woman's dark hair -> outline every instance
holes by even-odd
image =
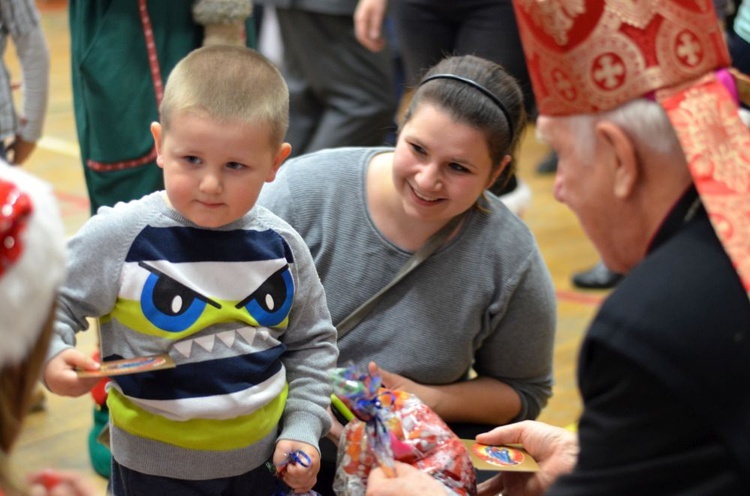
[[[499,166],[505,155],[513,155],[525,128],[527,118],[524,108],[523,94],[516,80],[511,76],[498,64],[473,55],[447,57],[427,71],[416,89],[403,119],[402,126],[409,121],[414,112],[421,104],[428,103],[433,104],[447,111],[455,121],[464,123],[484,133],[494,166]],[[512,173],[510,166],[503,175]]]

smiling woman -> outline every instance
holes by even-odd
[[[395,284],[348,334],[339,337],[340,364],[376,362],[386,385],[416,394],[448,423],[496,424],[537,417],[551,394],[555,309],[553,285],[535,241],[527,226],[486,189],[509,165],[509,158],[525,124],[521,92],[514,80],[497,64],[472,56],[449,57],[428,72],[414,96],[395,148],[353,148],[329,150],[293,159],[282,167],[275,181],[265,188],[258,201],[291,223],[309,245],[324,286],[334,323],[338,323],[390,282],[417,249],[458,216],[462,221],[443,245],[409,275]],[[323,446],[323,465],[316,490],[330,495],[335,447]]]

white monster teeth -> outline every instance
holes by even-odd
[[[190,357],[192,348],[193,340],[189,340],[185,341],[182,341],[175,344],[174,348],[178,351],[184,356],[188,358]]]
[[[256,330],[248,327],[245,327],[241,328],[236,331],[247,343],[252,344],[256,333]]]
[[[206,351],[211,352],[213,349],[215,341],[215,335],[209,335],[211,336],[206,336],[195,339],[195,342],[205,349]]]
[[[196,343],[207,352],[213,352],[216,345],[216,338],[230,349],[236,342],[236,335],[238,334],[250,345],[259,346],[266,341],[269,347],[275,343],[270,342],[270,336],[269,329],[264,327],[258,328],[244,327],[236,330],[226,331],[210,335],[184,340],[174,344],[173,348],[186,358],[190,358],[193,347],[193,343]]]
[[[227,331],[219,333],[218,332],[217,336],[227,347],[231,347],[234,343],[235,339],[235,331]]]

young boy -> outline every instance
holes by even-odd
[[[69,277],[61,292],[45,379],[52,392],[73,396],[84,394],[98,379],[79,377],[75,369],[96,369],[93,359],[74,349],[76,332],[87,328],[86,317],[99,318],[103,361],[168,353],[176,364],[175,368],[113,377],[108,395],[113,463],[111,483],[113,494],[272,494],[277,483],[264,463],[272,457],[277,465],[295,450],[305,452],[283,470],[285,482],[298,493],[312,488],[319,466],[317,441],[331,426],[326,410],[331,392],[326,373],[336,362],[335,332],[310,252],[293,228],[255,202],[264,183],[272,181],[291,148],[283,141],[288,121],[288,90],[278,70],[262,56],[244,47],[214,46],[193,51],[176,66],[166,83],[160,121],[151,127],[165,181],[165,191],[99,211],[70,243]]]

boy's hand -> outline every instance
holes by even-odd
[[[97,377],[87,378],[80,378],[75,371],[78,369],[89,370],[99,370],[100,364],[92,358],[73,348],[70,348],[63,351],[50,360],[47,365],[44,372],[44,380],[49,389],[54,393],[59,395],[76,397],[84,394],[91,390],[97,383],[101,379]]]
[[[311,491],[317,480],[317,476],[320,466],[320,456],[318,450],[313,446],[309,444],[297,441],[285,440],[281,440],[277,443],[273,458],[274,464],[278,467],[284,464],[288,459],[288,454],[297,451],[301,451],[309,457],[309,463],[305,463],[308,459],[301,456],[303,463],[288,462],[283,468],[282,473],[282,477],[285,483],[296,493],[303,493]]]

